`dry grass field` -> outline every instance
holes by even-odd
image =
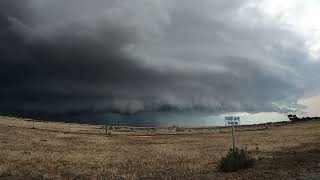
[[[224,128],[221,133],[219,129],[212,128],[204,129],[186,129],[182,132],[165,129],[145,129],[123,127],[116,130],[108,130],[111,135],[106,135],[103,126],[84,125],[36,122],[34,130],[32,121],[24,121],[16,118],[0,117],[0,179],[320,179],[320,121],[307,122],[281,125],[270,125],[266,128],[256,126],[239,128],[237,132],[237,146],[247,146],[249,150],[253,152],[257,160],[256,165],[252,168],[230,173],[219,172],[216,168],[218,161],[228,150],[231,145],[231,136],[230,129]]]

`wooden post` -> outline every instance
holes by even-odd
[[[221,125],[220,128],[220,133],[222,133],[221,129]]]
[[[105,125],[105,134],[108,135],[108,127],[109,126]]]
[[[31,128],[35,129],[35,120],[33,118],[33,127]]]

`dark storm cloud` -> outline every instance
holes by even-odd
[[[194,9],[189,1],[183,4],[164,1],[134,3],[109,1],[47,1],[34,0],[30,1],[1,1],[0,6],[0,79],[1,86],[0,95],[0,109],[2,113],[38,116],[69,115],[85,113],[89,114],[111,112],[128,113],[145,113],[155,111],[201,111],[217,113],[245,111],[249,112],[282,111],[274,102],[285,101],[302,93],[296,82],[301,78],[283,61],[279,63],[262,51],[260,46],[268,44],[272,35],[287,40],[292,37],[285,32],[271,28],[246,29],[236,22],[221,21],[221,18],[234,19],[228,16],[239,6],[239,0],[229,6],[223,3],[212,4],[215,12],[211,15],[206,14],[206,1],[198,4]],[[259,37],[258,32],[264,32],[264,37]]]

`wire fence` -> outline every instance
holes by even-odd
[[[169,135],[192,134],[200,134],[223,133],[231,133],[231,127],[220,126],[208,127],[197,127],[191,128],[175,127],[142,127],[120,126],[96,125],[71,123],[59,122],[43,121],[30,119],[19,118],[5,117],[6,118],[1,118],[0,123],[7,126],[16,127],[20,127],[34,129],[38,129],[52,131],[68,133],[94,134],[115,135],[127,135],[140,136],[163,135]],[[256,131],[265,130],[269,128],[278,126],[289,123],[287,122],[280,122],[276,123],[269,123],[254,125],[242,125],[237,127],[237,131]]]

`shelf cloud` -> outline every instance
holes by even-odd
[[[157,112],[204,112],[217,114],[229,112],[283,112],[298,107],[297,100],[308,92],[308,88],[319,89],[313,84],[320,78],[315,75],[319,64],[315,55],[317,44],[310,44],[312,37],[307,37],[297,28],[262,11],[258,2],[234,0],[226,2],[206,0],[197,2],[189,0],[184,1],[174,0],[109,1],[95,0],[90,1],[78,0],[62,0],[50,1],[36,0],[24,1],[12,0],[0,2],[0,110],[3,114],[24,115],[35,117],[61,115],[65,117],[82,114],[109,113],[132,115]]]

